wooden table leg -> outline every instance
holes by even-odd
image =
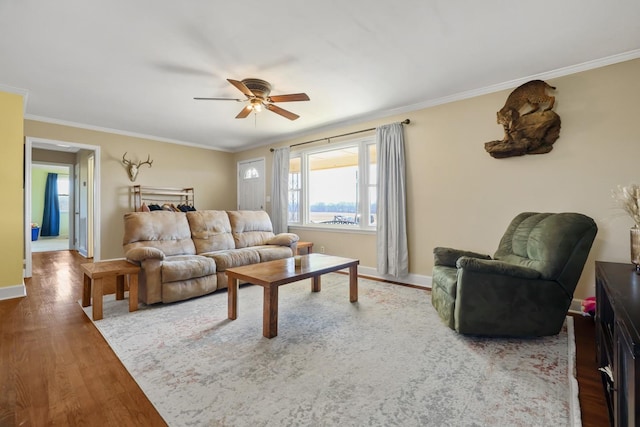
[[[272,338],[277,336],[278,320],[278,286],[264,286],[263,300],[263,336],[267,338]]]
[[[319,275],[312,277],[312,292],[320,292],[321,290],[321,276]]]
[[[102,278],[93,279],[92,288],[92,301],[93,309],[92,307],[93,316],[93,320],[99,320],[103,318],[103,283]]]
[[[138,275],[139,274],[136,273],[127,275],[129,290],[129,312],[137,311],[138,307]]]
[[[116,300],[123,300],[124,298],[125,279],[124,275],[119,275],[117,276],[116,277]]]
[[[88,275],[84,274],[83,277],[83,285],[82,306],[85,307],[90,306],[91,304],[91,280]]]
[[[233,320],[237,319],[237,302],[238,284],[238,280],[235,278],[228,278],[228,319]]]
[[[358,284],[357,269],[357,265],[352,265],[354,266],[349,267],[349,275],[350,297],[350,302],[358,302]]]

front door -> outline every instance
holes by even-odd
[[[238,210],[265,210],[265,158],[238,162]]]

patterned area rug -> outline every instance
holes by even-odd
[[[323,276],[321,293],[311,293],[309,279],[280,287],[278,336],[270,340],[262,337],[262,287],[247,285],[239,289],[238,320],[227,321],[227,295],[225,291],[185,302],[158,306],[141,306],[138,312],[128,313],[128,301],[115,301],[112,296],[105,297],[104,319],[94,323],[169,426],[573,426],[581,426],[575,372],[574,342],[571,317],[558,336],[523,340],[462,337],[442,324],[433,308],[427,291],[363,279],[359,279],[359,303],[349,304],[347,276],[335,273]],[[91,306],[85,309],[90,318]]]

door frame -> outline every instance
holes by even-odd
[[[92,220],[94,225],[93,242],[93,257],[94,261],[100,261],[100,248],[101,244],[100,227],[100,191],[101,147],[99,146],[79,143],[70,141],[64,141],[33,137],[25,137],[24,164],[24,213],[23,217],[24,227],[24,254],[25,258],[24,263],[24,277],[32,277],[32,271],[31,230],[31,197],[32,191],[31,186],[32,146],[34,142],[47,145],[56,146],[65,145],[84,150],[93,151],[95,158],[94,172],[93,193],[94,197],[93,204],[93,215]]]
[[[260,157],[258,158],[248,159],[242,160],[237,162],[237,170],[236,174],[237,184],[237,198],[236,209],[239,209],[239,206],[241,198],[240,189],[241,191],[241,179],[242,181],[241,172],[241,166],[248,163],[262,162],[263,166],[264,180],[263,198],[262,202],[263,210],[267,211],[266,207],[266,203],[268,200],[267,194],[266,169],[266,157]]]
[[[33,170],[33,165],[63,167],[67,168],[69,175],[69,197],[68,228],[68,250],[77,249],[74,245],[73,239],[75,235],[75,215],[72,215],[76,200],[75,188],[76,190],[75,177],[75,169],[74,164],[62,163],[57,163],[34,161],[32,160],[31,164]],[[27,216],[25,211],[25,219],[29,219],[33,215]]]

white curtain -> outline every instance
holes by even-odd
[[[408,251],[406,225],[406,202],[405,161],[403,127],[399,122],[378,127],[376,131],[377,157],[377,273],[401,277],[408,274]]]
[[[290,149],[288,147],[274,149],[272,167],[272,192],[271,219],[275,234],[287,232],[288,228],[288,187],[289,165],[289,157]]]

